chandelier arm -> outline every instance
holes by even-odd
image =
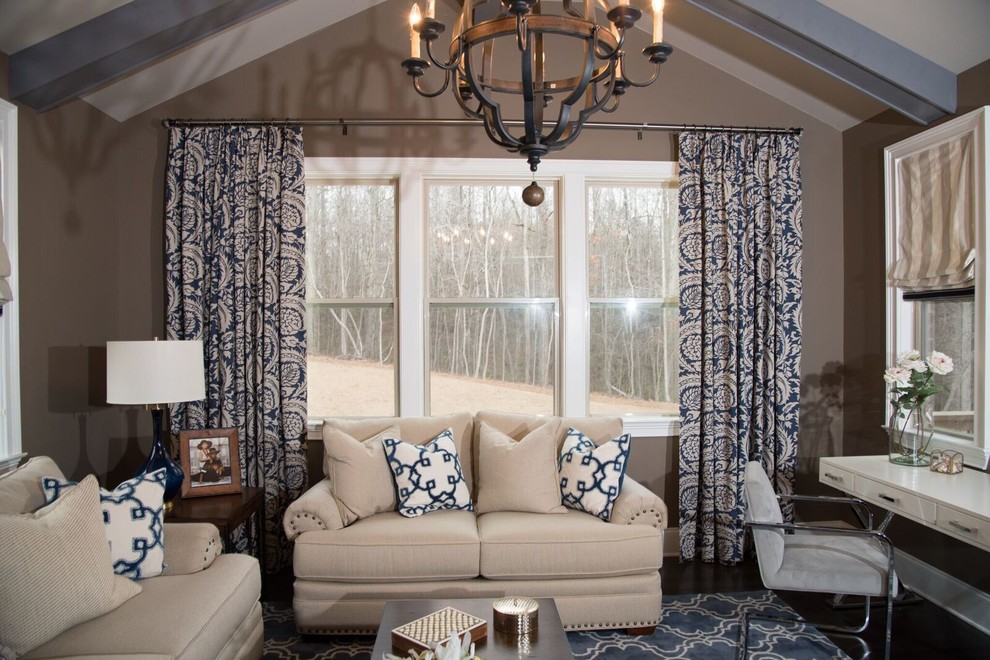
[[[518,152],[523,145],[521,141],[514,137],[505,130],[498,108],[486,108],[484,114],[483,125],[490,139],[496,144],[513,152]],[[492,117],[493,114],[497,116]]]
[[[472,92],[479,102],[481,106],[495,113],[497,122],[495,127],[504,140],[511,143],[518,143],[518,140],[506,131],[501,119],[500,105],[489,96],[481,85],[477,83],[474,74],[474,69],[469,49],[464,52],[463,60],[465,69],[465,78]],[[485,123],[488,126],[487,112]]]
[[[445,63],[438,60],[433,53],[432,42],[436,39],[426,39],[426,51],[428,58],[433,65],[445,71],[450,71],[456,69],[459,65],[461,56],[463,52],[462,37],[458,37],[458,45],[456,51],[452,53],[449,61]]]
[[[540,136],[542,126],[537,126],[537,114],[535,110],[536,95],[534,85],[533,56],[533,40],[531,34],[527,31],[526,40],[521,59],[521,72],[524,126],[524,143],[535,144]]]
[[[475,119],[483,119],[483,105],[479,102],[477,109],[470,108],[467,104],[467,99],[463,98],[460,93],[455,93],[455,99],[460,107],[468,117]]]
[[[417,93],[426,98],[434,98],[439,96],[446,91],[450,83],[451,75],[449,71],[444,71],[444,80],[442,86],[435,91],[429,92],[424,89],[420,82],[420,77],[414,77],[414,87]]]
[[[618,46],[611,52],[603,50],[599,51],[599,44],[603,42],[599,38],[599,32],[601,27],[596,25],[593,29],[592,33],[592,37],[594,53],[596,58],[602,60],[612,60],[619,49]]]
[[[638,82],[628,77],[628,76],[624,70],[622,79],[631,86],[639,88],[648,87],[658,80],[661,64],[656,62],[655,69],[652,76],[646,82]]]

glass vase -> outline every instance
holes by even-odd
[[[926,401],[915,407],[895,409],[889,422],[887,430],[889,442],[889,461],[899,465],[922,467],[930,465],[931,461],[929,447],[934,429],[932,401]]]

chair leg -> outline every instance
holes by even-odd
[[[737,652],[737,660],[745,660],[748,652],[748,631],[750,614],[748,611],[743,613],[743,619],[740,628],[740,635],[739,644]]]

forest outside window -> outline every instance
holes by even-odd
[[[431,415],[486,409],[571,416],[622,414],[631,433],[657,437],[677,434],[677,192],[675,164],[642,162],[554,161],[542,165],[539,182],[547,194],[543,205],[532,209],[521,202],[521,192],[530,180],[520,178],[518,162],[508,159],[435,159],[307,158],[307,254],[309,346],[309,416],[314,421],[326,416]],[[608,180],[595,176],[607,168]]]

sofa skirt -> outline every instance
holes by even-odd
[[[297,631],[304,634],[376,634],[386,601],[404,599],[496,598],[506,596],[551,597],[555,599],[562,623],[567,630],[599,630],[649,627],[657,625],[660,619],[661,591],[659,571],[614,577],[547,580],[490,580],[482,578],[449,581],[372,584],[333,582],[296,578],[293,603]]]

